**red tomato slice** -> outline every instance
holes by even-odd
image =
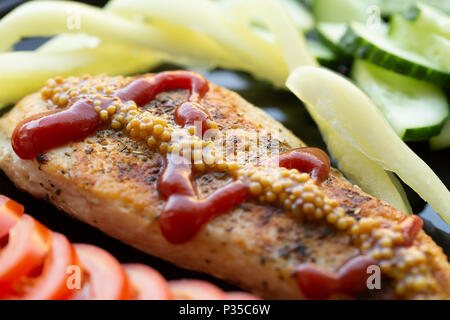
[[[123,267],[129,278],[131,285],[134,289],[132,298],[136,300],[172,300],[173,298],[169,285],[163,276],[156,270],[146,265],[140,264],[124,264]]]
[[[261,298],[252,294],[244,292],[234,291],[236,292],[226,292],[226,297],[227,295],[228,300],[262,300]]]
[[[15,297],[10,297],[15,299],[32,300],[61,300],[66,299],[74,292],[69,288],[68,279],[70,275],[68,271],[69,267],[77,264],[77,259],[74,247],[63,234],[52,232],[52,248],[44,263],[42,273],[35,279],[32,278],[25,280],[32,285],[16,290],[22,293]]]
[[[25,214],[9,232],[9,239],[7,244],[0,252],[0,296],[8,291],[12,284],[23,276],[27,275],[42,264],[50,248],[51,238],[51,231],[38,222],[30,216]]]
[[[24,207],[18,203],[12,200],[5,196],[0,195],[0,239],[1,239],[7,236],[10,230],[20,219],[24,212]]]
[[[195,280],[184,279],[178,280],[169,281],[169,285],[173,295],[176,300],[228,300],[225,292],[215,285],[205,281],[199,280]]]
[[[130,296],[130,288],[127,276],[124,270],[116,258],[101,248],[86,244],[74,244],[76,253],[83,269],[87,275],[85,279],[83,288],[72,297],[73,300],[127,300]]]

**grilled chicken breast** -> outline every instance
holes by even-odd
[[[156,187],[164,166],[163,154],[147,147],[145,141],[130,137],[122,131],[105,128],[97,131],[81,141],[75,141],[42,154],[32,160],[24,160],[18,157],[11,146],[13,131],[22,120],[33,115],[55,109],[55,105],[38,92],[26,97],[0,120],[0,167],[17,186],[35,196],[48,200],[63,211],[142,251],[171,262],[183,268],[204,272],[249,290],[266,298],[279,299],[305,299],[305,294],[299,285],[297,273],[299,266],[311,263],[331,273],[335,272],[350,259],[361,254],[361,247],[355,244],[353,234],[324,221],[311,221],[299,219],[280,207],[248,201],[236,206],[230,212],[216,216],[209,220],[191,240],[174,245],[163,236],[158,221],[165,203]],[[329,298],[450,298],[450,266],[443,252],[422,230],[415,233],[409,244],[394,248],[395,256],[385,263],[380,259],[381,269],[384,275],[380,290],[368,290],[352,295],[335,291]],[[305,146],[297,137],[262,111],[248,103],[235,93],[210,83],[202,103],[221,130],[233,129],[254,130],[267,129],[279,131],[281,151]],[[367,218],[379,218],[386,230],[398,230],[407,225],[410,218],[384,202],[376,199],[350,183],[335,169],[331,169],[330,176],[318,187],[326,196],[337,200],[346,213],[358,221]],[[188,98],[187,90],[172,90],[158,94],[155,99],[143,108],[173,123],[175,105]],[[202,198],[229,182],[232,178],[221,172],[195,173],[194,178]],[[122,87],[134,80],[134,78],[123,78]],[[149,74],[142,77],[150,79],[154,76]]]

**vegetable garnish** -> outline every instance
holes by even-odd
[[[78,257],[83,268],[83,288],[72,296],[72,300],[125,300],[131,298],[131,290],[128,278],[124,270],[117,259],[103,249],[87,244],[75,244],[75,249]]]
[[[212,284],[205,281],[199,280],[193,280],[184,279],[180,280],[174,280],[169,282],[169,286],[176,300],[227,300],[226,293],[218,287]]]
[[[449,114],[448,109],[447,98],[442,90],[438,87],[430,83],[404,76],[382,68],[362,60],[355,60],[352,67],[351,77],[356,83],[372,100],[380,110],[385,118],[400,138],[404,141],[423,141],[439,134]]]
[[[392,206],[405,213],[412,213],[412,210],[400,181],[391,173],[386,171],[383,167],[370,159],[342,136],[325,121],[315,110],[312,106],[306,104],[305,106],[318,126],[323,137],[327,145],[328,150],[333,156],[339,169],[344,172],[348,179],[356,184],[368,193],[380,199],[384,200]]]
[[[94,37],[81,34],[61,34],[47,42],[35,51],[24,51],[0,53],[0,80],[2,87],[0,94],[0,103],[5,104],[14,103],[24,96],[40,88],[47,79],[55,74],[66,75],[81,75],[89,72],[96,74],[105,72],[111,75],[130,74],[144,71],[159,64],[161,60],[160,56],[148,49],[119,42],[104,41]]]
[[[8,238],[7,244],[0,247],[0,299],[31,300],[101,299],[165,300],[172,300],[175,295],[179,299],[224,299],[260,300],[260,298],[249,293],[241,292],[234,292],[226,293],[216,286],[205,281],[195,280],[182,280],[169,283],[158,271],[146,265],[140,264],[120,264],[111,254],[100,248],[85,244],[78,244],[72,245],[64,235],[51,231],[27,214],[23,215],[23,207],[14,201],[0,194],[0,200],[4,203],[0,207],[0,226],[10,226],[8,220],[13,212],[18,222],[6,231]],[[6,220],[8,224],[3,225]]]
[[[8,293],[14,283],[33,270],[41,265],[49,251],[52,237],[50,231],[38,222],[28,215],[23,215],[21,219],[10,229],[8,242],[4,248],[0,252],[0,296]]]
[[[18,203],[0,194],[0,245],[3,238],[7,236],[10,230],[19,220],[22,216],[24,212],[24,207]]]
[[[51,248],[43,264],[41,273],[35,277],[29,277],[25,276],[13,286],[16,293],[6,298],[10,299],[39,300],[57,300],[66,299],[74,292],[66,285],[70,275],[68,271],[70,267],[78,263],[76,254],[72,245],[64,235],[52,231],[52,241]]]
[[[370,159],[376,162],[384,168],[397,174],[404,182],[410,186],[439,213],[446,222],[450,224],[450,192],[431,169],[398,137],[376,107],[365,94],[349,81],[333,72],[321,68],[309,67],[301,67],[292,73],[287,82],[287,86],[303,101],[307,104],[335,130],[345,139]]]

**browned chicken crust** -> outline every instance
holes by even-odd
[[[305,262],[312,262],[332,272],[350,258],[361,253],[352,243],[350,235],[322,222],[302,222],[278,208],[248,202],[238,206],[230,213],[215,217],[204,226],[194,239],[183,244],[171,244],[162,236],[158,223],[158,218],[164,203],[156,189],[157,180],[163,168],[163,156],[148,149],[145,143],[128,137],[122,131],[102,130],[81,141],[50,151],[34,160],[23,160],[17,157],[11,146],[11,137],[16,124],[28,116],[55,108],[37,93],[25,98],[0,120],[0,167],[18,187],[38,197],[46,199],[65,212],[136,248],[185,268],[208,273],[249,290],[266,298],[279,299],[304,299],[294,274],[298,265]],[[210,84],[210,88],[202,102],[222,130],[234,128],[245,129],[272,129],[280,132],[282,150],[303,146],[302,142],[280,124],[229,90]],[[332,169],[330,176],[321,186],[322,192],[338,201],[348,214],[358,218],[377,216],[392,224],[404,220],[405,214],[365,193],[356,186],[350,185],[337,170]],[[413,298],[448,298],[450,294],[450,266],[443,251],[421,230],[411,247],[423,252],[428,252],[430,268],[438,286],[433,294],[426,292]],[[187,92],[179,90],[162,93],[145,108],[151,112],[172,121],[175,105],[187,98]],[[207,173],[195,176],[201,192],[207,194],[231,179],[224,173]],[[388,280],[381,290],[369,291],[356,298],[397,298],[396,292]],[[349,298],[344,295],[336,295],[332,298]]]

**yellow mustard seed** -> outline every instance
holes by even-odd
[[[329,214],[328,214],[326,219],[327,219],[328,222],[332,224],[336,223],[336,222],[338,219],[337,215],[335,213],[331,213]]]
[[[156,117],[153,122],[155,123],[153,124],[158,124],[162,126],[166,126],[167,124],[166,120],[163,119],[159,117]]]
[[[164,142],[162,142],[159,147],[159,150],[162,152],[166,152],[168,149],[168,143]]]
[[[181,149],[181,146],[177,143],[172,143],[174,144],[170,144],[168,150],[169,153],[179,153]]]
[[[320,208],[316,208],[314,212],[314,217],[317,219],[322,219],[324,217],[324,213],[322,209]]]
[[[112,128],[116,130],[120,129],[121,127],[122,126],[120,122],[114,119],[113,121],[112,119],[111,126]]]
[[[153,128],[153,135],[158,136],[160,136],[164,131],[164,127],[160,124],[155,124]]]
[[[315,210],[315,208],[313,204],[308,202],[306,203],[304,203],[302,207],[304,213],[307,214],[313,214]]]
[[[251,193],[256,196],[256,195],[260,195],[263,189],[260,183],[256,182],[251,182],[249,188]]]
[[[207,168],[206,167],[204,163],[196,163],[195,162],[194,167],[197,171],[203,171]]]
[[[315,198],[315,197],[314,193],[310,192],[304,192],[302,196],[302,198],[303,198],[305,202],[313,202]]]
[[[156,143],[156,139],[152,136],[150,136],[147,140],[147,144],[149,147],[153,147]]]
[[[268,191],[267,193],[266,191],[266,197],[269,202],[274,202],[277,198],[276,193],[275,195],[272,191]]]
[[[140,136],[140,132],[138,128],[137,127],[133,127],[133,129],[132,127],[129,133],[130,136],[135,138],[139,136]]]
[[[64,106],[67,105],[69,99],[67,95],[68,94],[62,94],[59,99],[59,104],[60,106]]]
[[[228,162],[228,170],[233,171],[240,169],[240,165],[238,163],[234,162],[230,162],[229,164]]]
[[[110,115],[114,114],[116,111],[116,107],[114,105],[110,105],[109,107],[108,105],[107,111]]]
[[[161,140],[165,142],[167,142],[171,140],[171,134],[168,130],[164,130],[163,134],[161,136]]]
[[[105,110],[101,110],[99,114],[100,115],[100,119],[103,121],[107,121],[108,120],[108,116],[109,116],[107,111]]]
[[[282,186],[280,182],[275,182],[272,186],[272,191],[277,194],[279,194],[283,190]]]

